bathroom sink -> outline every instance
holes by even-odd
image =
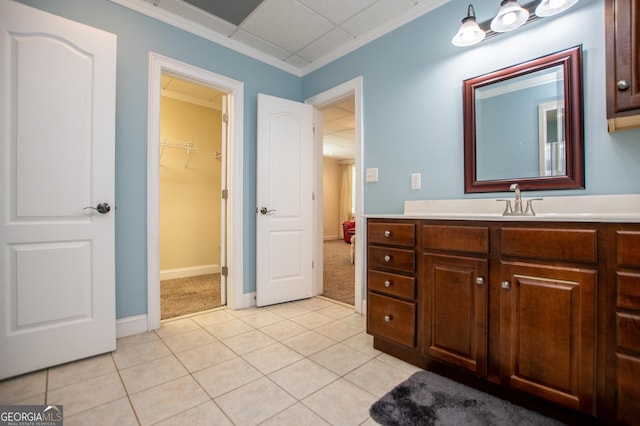
[[[620,195],[549,197],[533,201],[535,216],[523,216],[519,215],[503,216],[505,201],[500,202],[496,199],[473,199],[405,201],[404,206],[404,216],[421,218],[473,220],[500,220],[515,221],[520,220],[543,221],[591,221],[640,222],[640,194],[623,194]],[[525,195],[521,198],[525,201],[530,198]]]

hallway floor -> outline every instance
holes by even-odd
[[[273,306],[233,311],[225,308],[165,322],[159,330],[119,339],[115,352],[59,366],[0,382],[0,404],[63,404],[65,425],[152,425],[375,425],[367,413],[370,405],[414,372],[417,368],[374,349],[371,336],[365,333],[365,317],[354,313],[352,308],[320,297]]]

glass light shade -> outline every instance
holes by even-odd
[[[464,18],[458,31],[451,41],[453,45],[462,47],[467,46],[473,45],[480,42],[484,39],[486,34],[479,26],[474,18]]]
[[[579,0],[542,0],[540,4],[535,8],[535,14],[540,17],[546,17],[555,15],[564,11],[576,4]]]
[[[523,25],[527,20],[529,16],[529,12],[517,4],[515,0],[502,0],[501,7],[496,16],[491,22],[490,28],[495,32],[505,32],[513,30]]]

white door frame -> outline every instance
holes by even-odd
[[[354,96],[355,104],[355,142],[356,158],[355,162],[356,172],[356,208],[355,213],[356,229],[362,230],[358,233],[355,255],[355,311],[359,313],[366,313],[366,301],[362,298],[363,278],[363,270],[365,239],[363,230],[364,222],[362,218],[363,198],[363,180],[362,169],[363,147],[363,79],[362,75],[309,98],[304,101],[317,109],[336,102],[347,96]],[[316,134],[316,182],[315,186],[316,200],[320,197],[315,207],[314,242],[316,257],[315,289],[319,290],[322,283],[323,221],[323,210],[321,193],[322,173],[322,135]],[[321,123],[316,123],[316,129],[321,129]]]
[[[226,294],[228,307],[235,310],[244,307],[243,301],[243,141],[243,116],[244,84],[239,81],[202,69],[150,51],[149,58],[149,77],[147,163],[147,322],[148,330],[160,328],[160,258],[159,243],[160,229],[159,225],[160,159],[160,119],[161,77],[162,73],[170,73],[186,80],[205,85],[212,86],[228,93],[229,97],[229,142],[226,158],[229,176],[228,185],[229,193],[227,203],[229,210],[227,216],[227,262],[228,270]]]

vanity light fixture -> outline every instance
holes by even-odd
[[[523,25],[529,17],[529,12],[523,8],[514,0],[503,0],[497,15],[493,19],[491,22],[491,29],[496,32],[505,32],[513,30]]]
[[[576,4],[580,0],[534,0],[524,6],[520,6],[516,0],[502,0],[497,14],[492,20],[483,22],[479,24],[476,21],[475,11],[473,5],[469,4],[466,18],[462,18],[462,24],[456,34],[452,39],[452,45],[463,47],[474,45],[485,39],[493,37],[502,33],[516,29],[523,25],[537,20],[544,17],[549,17],[561,13]]]
[[[546,17],[555,15],[564,11],[576,4],[578,0],[542,0],[535,10],[535,14],[540,17]]]
[[[462,24],[452,40],[452,44],[463,47],[473,45],[483,40],[486,35],[485,31],[480,28],[476,21],[474,6],[470,4],[468,7],[468,12],[466,17],[462,19]]]

